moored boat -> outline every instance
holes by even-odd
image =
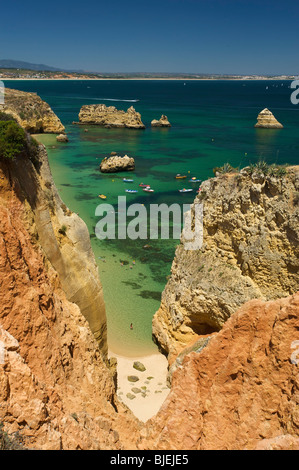
[[[106,196],[102,194],[101,193],[98,197],[102,199],[106,199],[108,197]]]
[[[188,181],[194,183],[201,182],[201,180],[200,179],[196,179],[195,177],[192,178]]]
[[[136,193],[139,191],[132,189],[126,189],[125,191],[128,193]]]
[[[149,187],[145,187],[144,189],[143,187],[143,191],[148,192],[154,192],[154,190],[153,189]]]
[[[151,186],[150,185],[142,183],[140,183],[139,186],[145,188],[149,187],[148,188]]]
[[[123,178],[123,182],[125,182],[130,183],[134,181],[135,180],[131,179]]]
[[[188,176],[184,175],[178,174],[174,177],[177,179],[184,179]]]
[[[178,191],[181,193],[191,192],[194,190],[192,189],[186,189],[184,188]]]

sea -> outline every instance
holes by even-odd
[[[129,357],[149,355],[158,351],[152,337],[152,319],[160,304],[161,296],[171,272],[171,266],[179,239],[171,237],[167,239],[97,239],[95,228],[100,218],[95,215],[98,204],[109,203],[117,210],[118,196],[126,196],[127,205],[139,203],[149,210],[150,204],[178,204],[182,207],[192,203],[200,184],[189,182],[193,178],[203,181],[214,176],[213,169],[228,163],[237,168],[241,168],[261,160],[270,163],[295,165],[299,163],[299,106],[291,103],[291,82],[286,80],[118,80],[24,80],[20,81],[5,81],[5,87],[36,93],[49,104],[65,126],[69,143],[57,143],[55,135],[40,135],[39,139],[46,145],[53,177],[64,203],[84,220],[89,230],[91,242],[104,292],[108,329],[108,347],[113,353]],[[146,130],[103,128],[76,124],[81,106],[100,103],[126,111],[132,105],[140,114]],[[136,167],[134,172],[112,174],[102,174],[99,170],[100,161],[112,153],[134,157]],[[277,120],[285,126],[282,130],[255,129],[258,113],[266,107],[272,111]],[[171,128],[151,128],[151,120],[160,118],[163,113],[171,123]],[[148,184],[155,190],[146,194],[138,184]],[[176,173],[187,176],[183,181],[175,179]],[[127,188],[136,189],[137,193],[125,193]],[[182,188],[193,189],[187,193],[178,192]],[[132,183],[124,183],[123,178],[133,179]],[[104,194],[107,198],[101,201],[98,194]]]

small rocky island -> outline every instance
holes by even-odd
[[[257,122],[255,126],[256,128],[260,128],[277,129],[283,128],[283,125],[277,121],[273,114],[269,109],[266,108],[260,112],[257,118]]]
[[[107,128],[124,128],[141,129],[145,129],[145,126],[141,120],[141,115],[131,106],[127,111],[119,110],[113,106],[108,107],[104,104],[98,104],[94,105],[83,105],[79,113],[79,124],[89,124],[101,126]]]
[[[167,116],[162,114],[160,119],[158,120],[155,119],[151,121],[151,126],[154,127],[171,127],[171,125],[169,121],[168,120]]]
[[[135,168],[135,163],[134,158],[130,157],[126,155],[122,157],[115,155],[117,156],[112,156],[104,158],[101,163],[100,166],[100,171],[103,173],[114,173],[124,171],[133,171]]]

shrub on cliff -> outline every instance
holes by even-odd
[[[14,117],[10,114],[4,112],[0,112],[0,121],[15,121]]]
[[[13,158],[19,155],[26,149],[27,145],[26,132],[14,121],[11,120],[7,121],[0,121],[0,157],[5,158]]]
[[[234,173],[239,171],[239,170],[233,167],[228,163],[226,163],[221,167],[217,167],[213,168],[213,172],[215,176],[216,176],[229,173]]]
[[[4,431],[3,423],[1,421],[0,423],[0,450],[24,450],[24,449],[21,436],[18,433],[10,434]]]

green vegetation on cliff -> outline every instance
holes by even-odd
[[[13,159],[26,154],[27,156],[37,168],[38,162],[38,142],[27,133],[15,120],[10,114],[0,112],[0,159]]]
[[[25,131],[13,120],[0,120],[0,156],[6,158],[13,158],[21,154],[26,148],[27,141]]]

